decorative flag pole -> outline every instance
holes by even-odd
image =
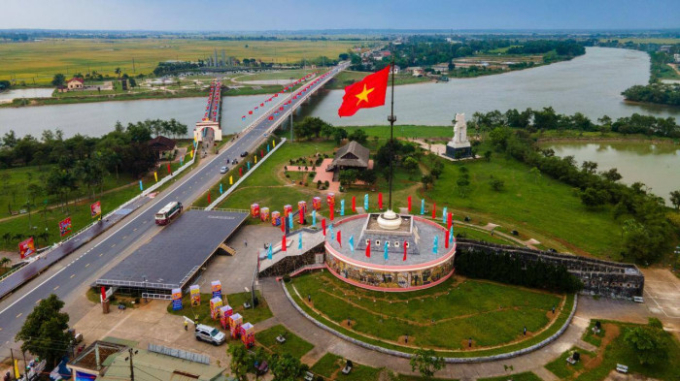
[[[281,251],[285,252],[287,251],[286,242],[286,236],[287,235],[283,234],[282,239],[282,246]]]
[[[368,194],[365,194],[364,199],[364,208],[366,212],[369,210],[369,198]]]
[[[453,223],[452,218],[452,213],[450,212],[448,212],[447,217],[447,229],[450,231]]]
[[[333,221],[334,219],[334,204],[330,204],[329,206],[330,216],[330,221]]]
[[[389,258],[388,253],[388,243],[386,240],[384,243],[384,259],[386,262]]]
[[[411,213],[412,205],[412,197],[410,196],[408,196],[407,201],[407,205],[409,215]]]
[[[406,241],[404,241],[403,246],[404,250],[403,261],[406,261],[407,259],[407,252],[408,246]]]
[[[143,189],[143,185],[142,180],[139,180],[139,184],[140,190],[141,191],[145,190]]]
[[[349,241],[348,239],[349,246],[350,244],[350,249],[353,254],[354,250],[354,236],[350,236]]]
[[[344,216],[345,202],[345,200],[343,199],[341,200],[341,204],[340,215],[343,216]]]
[[[269,260],[272,260],[273,253],[272,250],[272,246],[274,246],[270,243],[268,247],[267,254],[267,256]]]
[[[218,184],[220,185],[219,190],[220,194],[224,193],[223,192],[223,187],[222,183]]]
[[[298,249],[301,250],[302,250],[302,232],[299,232],[298,237]]]
[[[382,194],[383,193],[379,192],[378,197],[378,206],[379,210],[382,210],[383,208],[383,199]]]
[[[324,217],[321,222],[322,227],[323,235],[326,236],[326,220]]]
[[[233,176],[230,176],[229,179],[229,184],[232,185],[233,185]]]
[[[447,207],[444,207],[442,213],[442,222],[445,223],[447,222],[446,217],[447,219]]]
[[[337,241],[340,247],[342,248],[341,232],[342,231],[338,230],[337,235]]]
[[[158,182],[158,179],[157,172],[154,172],[155,183],[156,182]]]
[[[445,243],[445,248],[448,249],[449,247],[449,239],[446,238],[444,239]],[[446,236],[444,237],[449,237],[450,233],[448,229],[446,232]]]
[[[432,219],[436,219],[436,202],[433,202],[432,217]]]
[[[369,239],[366,246],[365,253],[366,257],[369,258],[371,257],[371,242]]]
[[[434,254],[437,255],[438,253],[438,235],[435,235],[433,245],[433,249],[432,249]]]
[[[356,213],[356,196],[352,196],[352,212],[355,213]]]
[[[316,210],[312,210],[312,227],[316,227]]]
[[[425,203],[424,199],[421,199],[421,209],[420,214],[423,215],[424,215],[425,211]]]

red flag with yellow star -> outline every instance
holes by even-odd
[[[389,72],[391,67],[387,67],[377,72],[367,76],[362,80],[346,87],[343,102],[338,111],[339,117],[354,115],[359,109],[366,108],[371,108],[385,105],[386,92],[388,83]]]

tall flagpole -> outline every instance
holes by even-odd
[[[394,113],[394,82],[395,78],[394,71],[394,55],[392,55],[391,70],[391,113],[388,117],[388,121],[390,122],[390,152],[391,156],[390,163],[389,193],[389,205],[388,210],[392,210],[392,197],[393,175],[394,175],[393,168],[394,154],[393,129],[394,123],[397,119]]]

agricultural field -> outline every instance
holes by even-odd
[[[328,272],[305,275],[292,279],[287,287],[298,303],[311,310],[315,316],[322,316],[336,329],[340,328],[353,332],[364,340],[377,340],[406,351],[422,347],[453,353],[466,353],[474,355],[476,351],[511,344],[518,344],[538,336],[548,330],[557,329],[559,317],[570,314],[571,306],[566,296],[483,281],[470,280],[456,277],[430,289],[405,293],[387,293],[364,290],[340,281]],[[557,306],[557,312],[553,315],[550,311],[553,306]],[[528,335],[523,337],[523,327],[527,327]],[[470,337],[473,343],[469,348]],[[309,295],[311,302],[306,301]]]
[[[122,72],[130,75],[151,74],[158,62],[170,60],[194,61],[212,56],[216,48],[220,57],[223,49],[227,57],[260,59],[265,62],[284,63],[291,63],[322,56],[333,58],[358,45],[369,44],[371,42],[347,41],[295,41],[291,40],[267,41],[244,40],[240,41],[219,41],[183,39],[130,39],[126,40],[84,39],[49,39],[37,42],[13,43],[0,44],[0,80],[15,80],[18,85],[23,81],[28,85],[49,85],[55,73],[62,73],[68,77],[79,72],[84,74],[93,71],[103,75],[115,76],[115,69],[120,68]]]
[[[335,79],[328,84],[325,88],[332,89],[343,89],[347,86],[359,81],[371,73],[372,72],[362,72],[345,70],[337,75]],[[432,82],[432,79],[427,77],[413,77],[412,75],[403,73],[405,74],[397,74],[395,77],[395,86],[400,85],[412,84],[417,83]]]

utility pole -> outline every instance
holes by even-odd
[[[15,360],[13,354],[13,350],[14,349],[10,348],[11,357],[12,367],[15,374],[14,376],[16,376],[13,378],[17,379],[20,377],[18,376],[20,375],[16,374]]]
[[[134,381],[134,375],[133,356],[133,348],[129,348],[129,352],[130,368],[130,380],[133,381]]]

